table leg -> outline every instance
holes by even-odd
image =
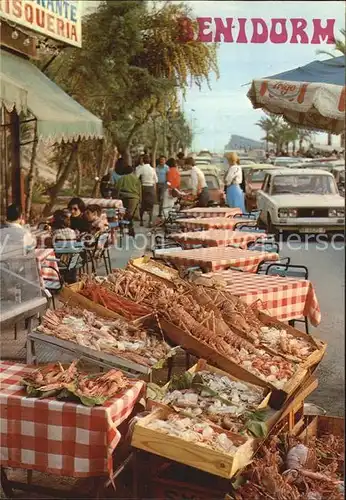
[[[1,488],[5,495],[5,498],[9,498],[7,499],[13,498],[14,495],[13,490],[7,477],[7,475],[5,470],[2,466],[1,469]]]
[[[136,500],[139,498],[138,495],[138,452],[135,448],[133,452],[132,469],[132,500]]]

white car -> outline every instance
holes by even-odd
[[[295,231],[312,234],[332,232],[343,232],[345,220],[344,198],[340,195],[333,175],[327,171],[315,169],[307,169],[280,168],[276,170],[268,171],[264,179],[262,187],[256,194],[258,211],[261,210],[259,220],[260,224],[266,226],[271,234],[279,231]]]
[[[299,162],[301,162],[302,159],[301,158],[293,157],[276,157],[274,160],[273,164],[276,166],[283,167],[288,167],[295,164]]]

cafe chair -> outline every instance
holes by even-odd
[[[257,242],[252,242],[248,245],[247,249],[251,251],[257,251],[264,252],[275,253],[279,254],[279,244],[274,241],[268,240],[269,241],[264,241],[262,240],[261,242],[255,241]]]
[[[264,260],[259,263],[259,264],[256,271],[256,274],[262,274],[262,275],[266,274],[267,268],[272,265],[273,265],[273,261],[271,260],[269,261],[265,260]],[[275,264],[279,264],[288,265],[290,264],[290,257],[280,257],[279,261],[276,261]]]
[[[95,239],[94,245],[89,248],[86,248],[86,265],[91,262],[92,273],[95,274],[99,264],[103,259],[103,261],[107,275],[111,273],[111,261],[109,249],[110,233],[109,229],[98,234]]]
[[[56,274],[57,279],[47,279],[43,278],[43,282],[44,288],[50,292],[53,309],[56,309],[55,299],[55,295],[56,295],[60,292],[64,285],[64,281],[60,273],[55,267],[46,265],[42,265],[40,269],[49,269],[55,274]],[[49,260],[53,260],[53,259],[46,259]],[[59,259],[55,259],[54,260],[58,260]]]

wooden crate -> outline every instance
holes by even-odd
[[[322,359],[325,353],[327,347],[326,343],[291,326],[281,322],[275,318],[255,309],[255,314],[262,323],[267,326],[285,330],[290,334],[295,337],[304,339],[308,343],[316,349],[299,365],[303,368],[307,369],[312,367],[316,368]],[[258,347],[268,352],[283,357],[288,360],[292,360],[291,356],[275,350],[263,344]],[[240,336],[253,344],[253,342],[240,330],[235,326],[231,329]]]
[[[208,345],[200,341],[180,328],[171,323],[163,318],[160,318],[161,327],[171,341],[177,345],[179,345],[192,354],[199,358],[206,359],[210,364],[214,365],[228,373],[234,376],[238,379],[252,384],[264,387],[272,391],[273,395],[273,400],[276,399],[275,407],[278,408],[284,403],[288,395],[292,394],[299,386],[307,374],[307,369],[299,367],[293,376],[281,390],[278,389],[272,384],[263,380],[240,366],[235,362],[219,353]]]
[[[215,367],[207,364],[205,360],[199,359],[197,363],[188,370],[189,373],[194,374],[204,370],[226,377],[234,381],[238,382],[245,383],[244,381],[240,380],[226,372]],[[264,390],[265,396],[262,402],[257,407],[258,410],[266,408],[268,406],[272,392],[267,388],[256,386],[258,390],[259,389]],[[164,407],[168,408],[168,406],[153,400],[148,400],[148,407],[150,408],[156,406]],[[167,392],[169,386],[169,382],[161,388]],[[250,384],[246,382],[246,385],[253,385],[255,384]]]
[[[327,416],[321,415],[313,416],[309,415],[304,417],[304,425],[298,430],[294,429],[292,433],[297,436],[303,441],[307,440],[311,437],[315,437],[319,438],[324,435],[333,435],[342,438],[344,441],[345,427],[345,422],[343,417]],[[341,459],[336,459],[338,466],[338,472],[342,474],[344,471],[344,457]],[[333,460],[327,457],[320,460],[326,465],[332,464]]]
[[[80,306],[86,309],[94,312],[101,316],[106,318],[119,319],[119,318],[124,319],[124,317],[115,312],[108,309],[101,305],[96,303],[85,297],[79,293],[84,287],[84,282],[79,282],[63,287],[63,288],[59,295],[59,300],[70,305]],[[148,319],[152,317],[152,313],[148,314],[131,322],[133,324],[141,324]],[[131,302],[133,302],[129,299],[125,299]]]
[[[228,478],[233,477],[236,472],[250,463],[252,458],[254,441],[239,435],[224,430],[216,427],[213,427],[216,432],[226,434],[239,447],[234,455],[227,454],[198,444],[186,441],[177,437],[168,435],[156,430],[148,429],[147,424],[156,419],[164,419],[173,411],[163,408],[158,408],[147,416],[137,422],[134,428],[131,444],[134,447],[204,471],[221,477]]]
[[[138,272],[146,273],[153,278],[164,283],[165,285],[173,288],[177,285],[182,284],[187,285],[180,277],[178,271],[162,264],[163,263],[157,262],[153,262],[150,258],[146,257],[142,257],[135,259],[131,260],[127,267],[129,269]],[[160,269],[166,273],[167,273],[167,278],[160,275],[155,272],[155,268]],[[142,266],[145,264],[145,267]]]

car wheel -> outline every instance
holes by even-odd
[[[277,230],[273,224],[272,223],[271,219],[270,214],[268,214],[267,219],[267,230],[269,234],[273,234],[275,238],[275,241],[277,241],[279,235]]]
[[[266,223],[265,223],[261,217],[259,217],[257,223],[258,227],[261,229],[266,229],[267,227]]]

